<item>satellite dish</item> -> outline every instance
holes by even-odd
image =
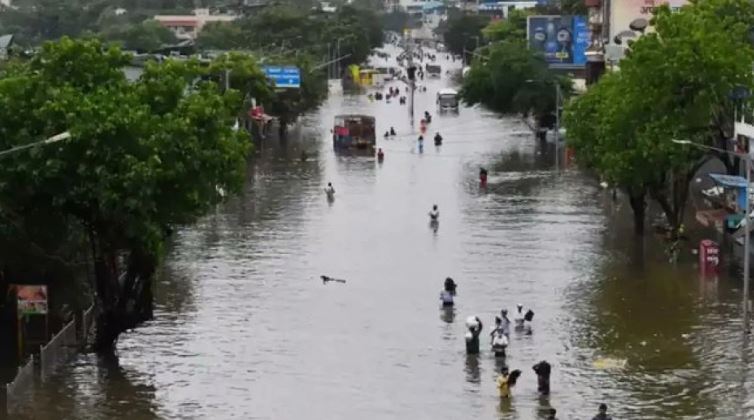
[[[624,39],[629,39],[636,38],[636,33],[633,31],[626,30],[619,33],[615,35],[614,39],[614,43],[620,45],[622,44]]]
[[[643,33],[648,26],[649,25],[647,20],[643,18],[638,18],[634,20],[629,24],[629,28],[634,31],[637,31]]]

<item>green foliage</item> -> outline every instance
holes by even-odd
[[[420,22],[419,22],[404,11],[395,11],[383,14],[381,17],[382,23],[382,28],[387,31],[391,31],[403,34],[404,29],[409,28],[417,28],[420,26]]]
[[[263,51],[265,55],[299,53],[320,57],[326,57],[329,43],[334,52],[339,39],[341,54],[352,54],[346,59],[344,64],[359,63],[365,61],[372,49],[382,44],[382,30],[379,16],[373,11],[347,5],[340,7],[336,13],[327,13],[307,10],[285,5],[266,8],[254,15],[223,26],[210,25],[199,34],[199,45],[203,48],[228,50],[237,49],[247,49]]]
[[[272,99],[274,95],[272,87],[269,81],[259,65],[257,60],[253,56],[238,52],[230,52],[220,56],[211,63],[207,71],[210,76],[213,77],[218,85],[224,84],[226,71],[230,78],[229,83],[230,88],[239,91],[242,95],[253,97],[258,101],[265,102]]]
[[[480,43],[483,36],[482,30],[489,22],[489,18],[484,16],[475,14],[458,13],[456,14],[451,14],[448,19],[443,30],[443,35],[446,47],[453,53],[459,55],[463,54],[463,50],[474,50],[477,40],[473,37],[479,37]]]
[[[579,159],[619,186],[645,188],[662,207],[672,227],[677,228],[682,219],[688,183],[699,164],[700,151],[674,144],[672,139],[687,139],[699,143],[725,147],[732,105],[728,95],[737,86],[754,87],[751,69],[754,53],[750,41],[750,22],[754,21],[754,6],[746,0],[707,0],[693,3],[674,14],[666,7],[660,7],[654,18],[655,32],[646,35],[634,42],[628,55],[620,64],[620,73],[603,78],[591,91],[571,104],[565,115],[570,144],[575,148]],[[682,185],[669,185],[671,178],[675,183],[686,182]]]
[[[197,47],[203,50],[229,50],[242,49],[245,45],[245,36],[240,26],[224,22],[211,22],[203,27],[197,38]]]
[[[524,41],[515,41],[503,41],[488,48],[489,54],[483,59],[478,59],[472,64],[471,69],[464,79],[461,94],[464,101],[471,105],[479,103],[494,111],[509,114],[519,114],[527,117],[531,112],[540,123],[546,123],[547,117],[555,112],[555,83],[561,84],[565,96],[570,90],[570,85],[566,81],[558,79],[548,66],[541,55],[529,50]]]
[[[98,17],[107,6],[107,2],[103,0],[22,0],[13,2],[13,7],[0,10],[0,32],[16,34],[16,42],[21,45],[28,46],[37,44],[44,40],[55,39],[65,35],[76,36],[87,30],[95,30]]]
[[[231,129],[242,97],[233,89],[221,95],[215,83],[198,81],[203,72],[197,62],[149,63],[140,79],[133,83],[127,82],[122,69],[131,59],[115,47],[105,48],[99,41],[63,39],[58,42],[45,44],[32,60],[8,72],[0,82],[0,150],[31,143],[64,131],[72,133],[71,139],[5,156],[0,171],[0,203],[4,214],[23,215],[13,218],[16,232],[27,237],[30,243],[43,243],[45,249],[56,249],[39,231],[61,232],[59,224],[79,228],[88,239],[97,268],[97,295],[111,334],[105,340],[111,343],[120,331],[134,327],[144,316],[129,316],[136,290],[141,290],[140,296],[150,296],[148,282],[141,286],[125,287],[118,280],[117,267],[112,265],[118,256],[129,256],[129,272],[147,282],[156,264],[130,266],[134,261],[157,260],[168,232],[175,226],[193,222],[222,200],[221,190],[230,193],[238,191],[244,179],[245,158],[250,146],[247,135]],[[58,236],[59,244],[65,243],[65,236]],[[14,260],[4,260],[3,264],[12,265]]]
[[[301,89],[283,89],[277,90],[268,108],[268,112],[279,117],[283,126],[294,121],[299,116],[308,111],[317,107],[327,97],[327,81],[323,71],[312,71],[314,64],[312,58],[305,56],[299,55],[293,60],[294,64],[300,68],[302,76],[301,85]],[[287,64],[291,62],[291,58],[280,58],[278,64]]]
[[[261,94],[262,89],[258,85],[253,88],[255,98],[262,101],[270,114],[280,117],[283,126],[294,121],[301,114],[319,105],[327,95],[327,84],[323,70],[313,71],[315,64],[324,61],[328,53],[328,43],[334,56],[339,41],[341,55],[351,54],[342,63],[344,69],[348,64],[365,62],[372,49],[382,44],[382,30],[378,16],[372,11],[348,5],[341,6],[336,13],[311,12],[285,5],[264,8],[259,14],[220,26],[209,26],[200,33],[199,42],[204,48],[225,49],[243,48],[255,50],[265,57],[265,64],[297,65],[302,71],[302,89],[278,89],[270,96]],[[234,69],[231,77],[236,77]]]
[[[152,20],[146,20],[140,23],[123,27],[116,27],[107,31],[103,34],[106,40],[121,42],[125,49],[141,52],[149,52],[154,51],[163,46],[174,44],[178,41],[171,30],[160,25],[159,22]]]
[[[485,38],[490,41],[495,42],[506,40],[517,40],[522,41],[526,40],[527,24],[527,17],[533,13],[531,11],[522,9],[514,9],[509,12],[507,19],[493,21],[488,24],[482,31]]]
[[[583,0],[561,0],[556,4],[552,4],[538,5],[531,9],[532,14],[541,15],[578,15],[585,16],[588,14],[588,10]]]
[[[196,84],[189,94],[186,90],[200,73],[197,63],[148,64],[140,81],[132,85],[126,81],[121,69],[129,59],[115,48],[104,50],[98,41],[73,41],[65,38],[58,43],[47,44],[25,69],[0,81],[0,128],[3,149],[30,142],[68,129],[74,137],[58,146],[43,147],[6,158],[2,170],[0,194],[4,203],[23,208],[30,200],[48,202],[52,209],[81,218],[82,223],[103,229],[113,244],[140,243],[152,251],[161,239],[161,232],[172,225],[189,222],[220,200],[216,185],[231,191],[239,187],[248,142],[232,132],[231,127],[239,102],[238,94],[218,95],[216,89],[205,83]]]

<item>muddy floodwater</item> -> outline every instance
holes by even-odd
[[[36,387],[18,418],[55,419],[537,419],[552,405],[563,419],[589,419],[605,401],[616,419],[729,419],[754,417],[749,348],[740,329],[740,279],[734,264],[725,267],[718,279],[700,279],[691,255],[672,265],[651,233],[642,244],[631,235],[630,210],[621,200],[614,202],[595,180],[574,169],[555,171],[552,150],[534,140],[524,123],[475,108],[462,107],[458,115],[438,115],[435,110],[435,91],[451,83],[445,74],[442,79],[422,82],[428,91],[416,93],[417,115],[428,109],[434,116],[421,154],[404,105],[335,93],[319,111],[304,118],[287,142],[264,142],[250,167],[244,192],[192,226],[177,231],[157,285],[155,320],[121,337],[116,360],[103,360],[91,355],[80,356],[48,383]],[[464,343],[465,317],[478,314],[487,331],[502,307],[512,311],[518,302],[535,311],[532,334],[512,332],[507,366],[524,371],[511,399],[501,403],[494,383],[500,364],[492,355],[485,337],[480,356],[466,357]],[[385,152],[384,163],[367,156],[337,156],[332,149],[330,129],[336,113],[369,113],[377,117],[378,144]],[[552,395],[538,397],[532,365],[542,359],[552,363]],[[446,275],[459,283],[455,313],[440,311],[439,293]],[[429,229],[427,212],[437,203],[441,218],[437,233]],[[480,190],[477,176],[481,165],[489,170],[489,188]],[[322,188],[332,181],[336,198],[329,203]],[[323,274],[347,281],[323,285],[318,276]],[[437,149],[430,140],[438,130],[445,140]],[[398,133],[394,139],[381,138],[392,125]]]

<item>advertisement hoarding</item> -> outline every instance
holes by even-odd
[[[609,5],[610,9],[609,13],[610,19],[610,35],[611,43],[613,37],[622,32],[631,30],[630,27],[631,23],[638,19],[644,19],[648,22],[652,18],[654,9],[663,4],[668,4],[672,10],[676,10],[689,3],[687,0],[610,0]]]
[[[527,36],[529,48],[541,52],[551,67],[572,68],[584,67],[586,60],[586,51],[590,43],[590,33],[586,16],[550,15],[548,16],[529,16],[527,22]]]

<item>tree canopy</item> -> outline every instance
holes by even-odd
[[[511,40],[498,43],[485,48],[484,58],[476,58],[469,72],[464,78],[461,94],[462,99],[469,104],[482,104],[492,110],[505,114],[534,115],[540,124],[550,126],[555,107],[555,83],[560,83],[564,94],[570,92],[570,83],[557,77],[549,68],[542,55],[528,49],[524,41]]]
[[[489,22],[489,18],[483,15],[463,13],[451,13],[441,29],[440,30],[443,34],[445,44],[449,51],[458,55],[462,55],[465,50],[473,50],[477,45],[477,39],[481,43],[483,35],[482,30]]]
[[[647,194],[661,206],[671,227],[676,231],[682,222],[689,182],[702,161],[699,149],[678,146],[672,139],[685,139],[702,144],[729,147],[730,129],[733,105],[729,95],[737,86],[754,87],[751,66],[754,57],[750,37],[754,6],[746,0],[708,0],[694,2],[673,14],[667,6],[659,7],[653,20],[655,32],[644,35],[633,43],[617,74],[605,77],[592,89],[569,106],[565,115],[569,142],[575,149],[580,161],[595,168],[602,176],[637,197]]]
[[[110,41],[120,42],[125,49],[141,52],[149,52],[154,51],[166,45],[172,45],[176,43],[177,39],[172,31],[154,20],[146,20],[137,24],[112,27],[103,32],[103,37]]]
[[[31,61],[15,67],[0,80],[0,148],[6,149],[36,141],[67,130],[73,137],[63,142],[38,147],[6,156],[0,169],[0,201],[5,218],[0,221],[25,235],[29,244],[36,244],[39,230],[61,231],[60,223],[82,233],[95,265],[97,298],[99,306],[97,345],[108,349],[121,331],[131,328],[151,315],[151,280],[166,237],[175,226],[192,222],[223,199],[224,193],[237,192],[243,181],[245,158],[250,146],[247,135],[235,132],[232,128],[242,98],[234,89],[221,94],[215,83],[199,81],[204,72],[196,62],[149,63],[140,79],[132,83],[126,80],[122,68],[131,60],[116,47],[106,47],[97,40],[73,40],[64,37],[58,42],[45,44]],[[48,240],[43,249],[54,250],[58,248]]]
[[[527,17],[533,12],[523,9],[516,9],[509,11],[507,18],[490,22],[487,26],[482,29],[482,33],[486,39],[492,42],[507,40],[526,40],[527,24]]]

